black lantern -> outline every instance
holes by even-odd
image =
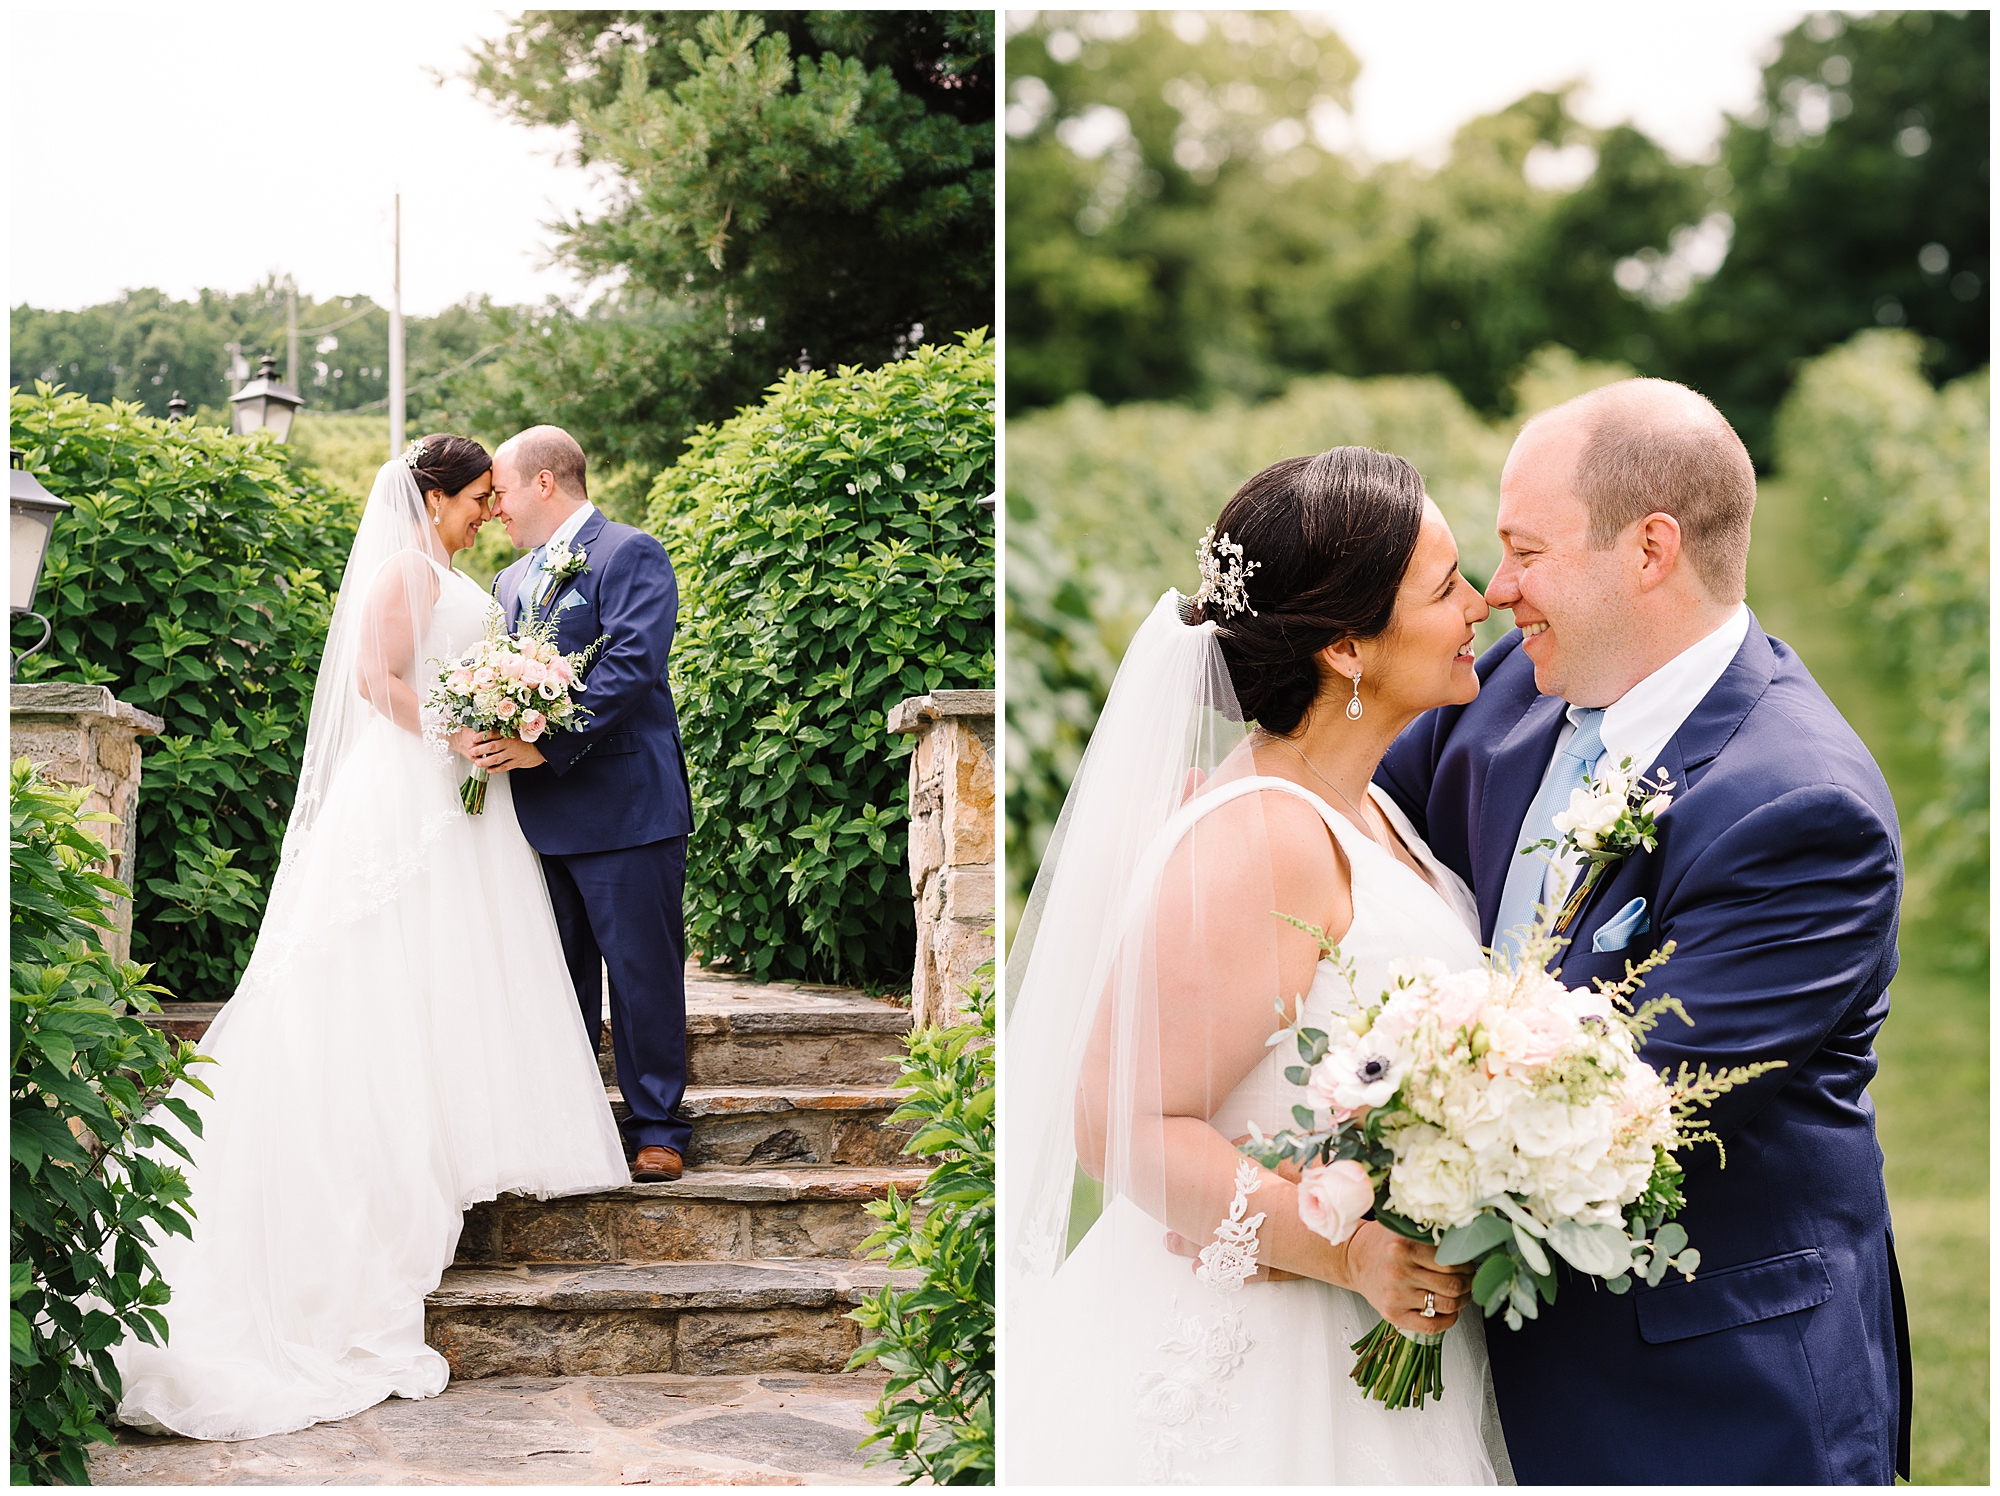
[[[230,398],[234,409],[233,428],[236,434],[247,435],[259,430],[271,430],[281,443],[287,439],[294,415],[305,403],[304,398],[277,378],[275,356],[266,354],[262,359],[259,376]]]
[[[179,391],[175,390],[167,406],[168,420],[174,420],[184,418],[187,414],[189,408],[188,404],[182,397]]]
[[[36,618],[43,626],[42,637],[34,646],[15,657],[14,664],[45,646],[53,629],[49,621],[32,610],[56,517],[73,506],[49,493],[24,466],[24,453],[10,448],[10,617],[20,615]]]

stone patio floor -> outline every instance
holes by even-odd
[[[749,1485],[754,1486],[895,1485],[894,1464],[865,1469],[856,1444],[869,1430],[861,1415],[880,1398],[884,1378],[870,1374],[705,1376],[639,1375],[459,1381],[434,1400],[390,1400],[341,1423],[242,1442],[212,1443],[122,1431],[118,1446],[98,1446],[89,1460],[92,1480],[100,1485]]]

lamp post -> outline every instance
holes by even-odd
[[[20,660],[44,648],[52,634],[52,624],[32,609],[56,517],[73,506],[49,493],[24,466],[24,452],[10,448],[10,617],[23,615],[37,619],[44,626],[42,635],[35,645],[11,659],[10,680],[14,678]]]
[[[167,406],[167,414],[170,421],[184,418],[187,414],[189,406],[176,388]]]
[[[287,439],[294,415],[305,403],[304,398],[277,377],[275,356],[266,354],[262,359],[258,377],[230,398],[233,412],[232,428],[236,434],[247,435],[259,430],[271,430],[281,443]]]

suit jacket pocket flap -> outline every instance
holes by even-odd
[[[635,735],[628,731],[609,734],[596,745],[595,752],[601,756],[634,753],[639,746]]]
[[[1635,1302],[1640,1332],[1645,1342],[1659,1344],[1704,1335],[1815,1307],[1831,1296],[1830,1281],[1819,1251],[1811,1248],[1714,1271],[1701,1270],[1691,1284],[1670,1271],[1660,1287],[1638,1291]]]

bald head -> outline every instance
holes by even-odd
[[[1711,601],[1732,605],[1742,600],[1756,491],[1754,471],[1746,449],[1722,414],[1703,396],[1681,385],[1660,379],[1631,379],[1600,387],[1537,416],[1521,436],[1572,444],[1577,455],[1569,486],[1590,507],[1589,543],[1600,550],[1609,546],[1634,523],[1655,512],[1671,515],[1680,528],[1682,549]]]
[[[542,472],[549,472],[558,492],[578,502],[587,499],[586,460],[580,445],[563,429],[550,425],[538,425],[522,431],[501,445],[495,455],[496,463],[504,459],[529,484]]]

